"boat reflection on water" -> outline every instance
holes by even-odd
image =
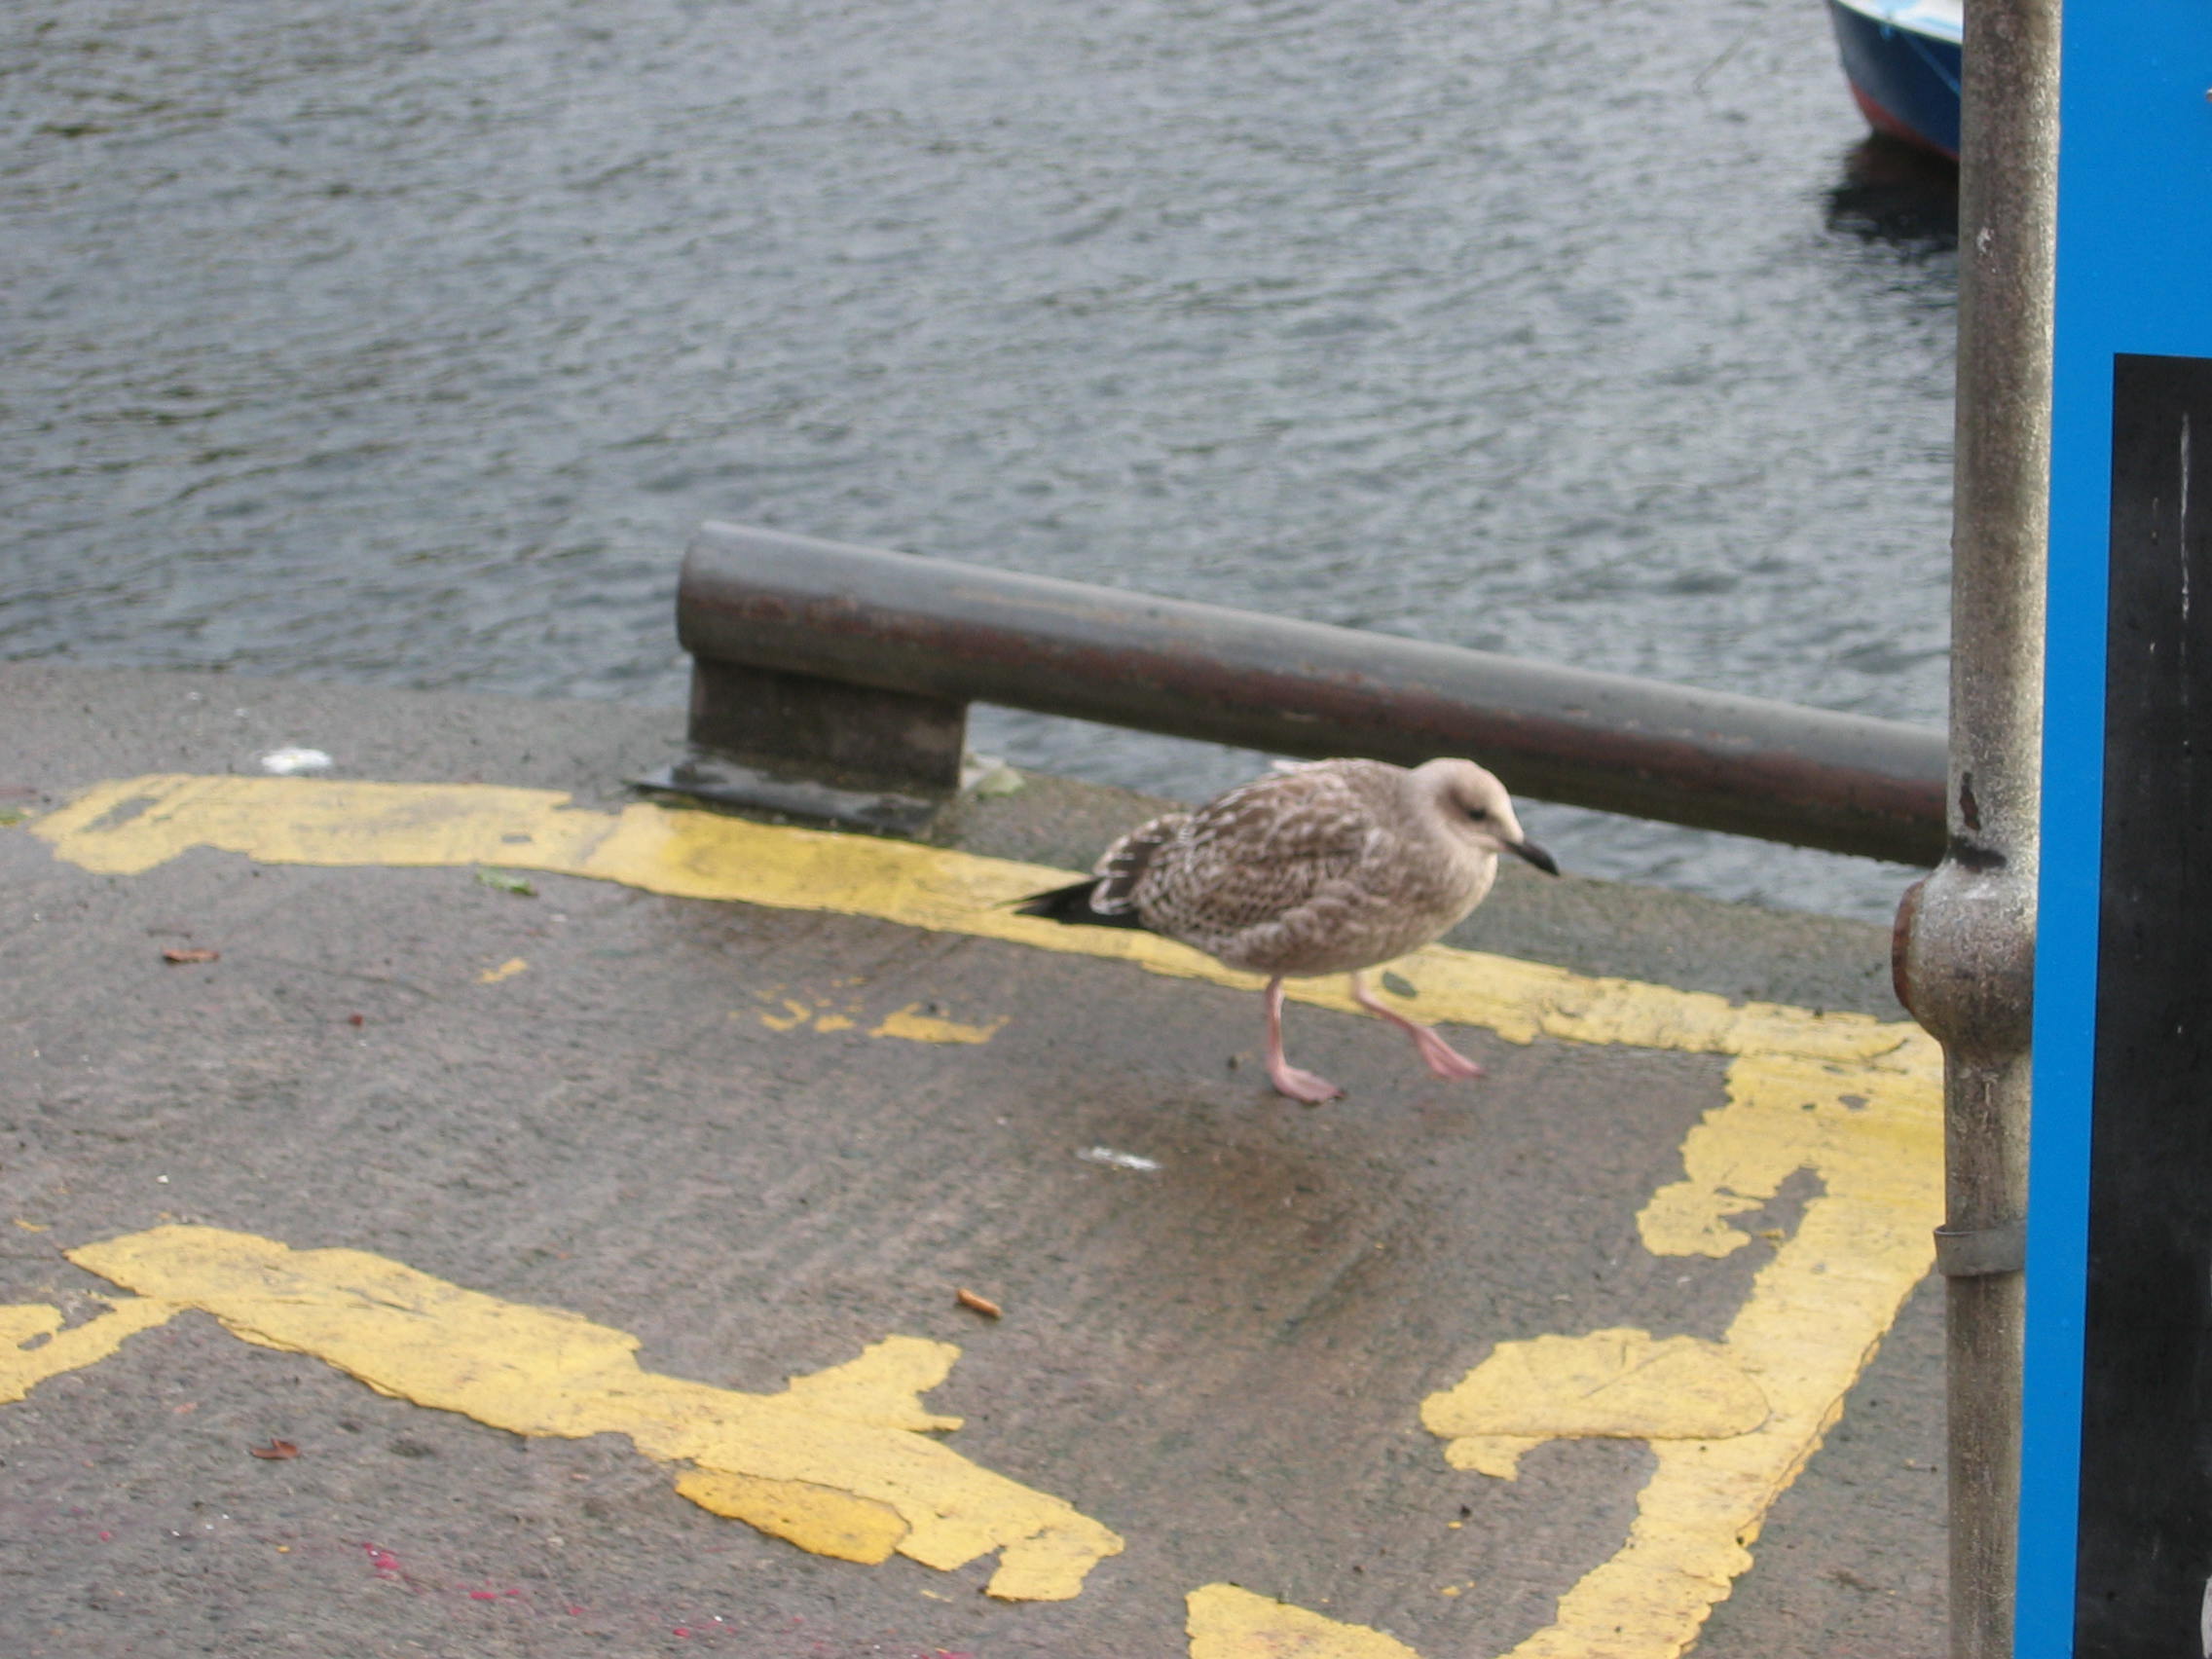
[[[1956,247],[1958,217],[1958,166],[1954,162],[1910,143],[1875,131],[1843,157],[1843,179],[1826,193],[1825,222],[1829,229],[1923,254],[1948,252]]]

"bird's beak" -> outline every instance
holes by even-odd
[[[1552,855],[1540,845],[1528,840],[1505,843],[1509,850],[1547,874],[1558,876],[1560,872],[1558,866]]]

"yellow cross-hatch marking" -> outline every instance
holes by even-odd
[[[676,1482],[682,1495],[820,1554],[875,1564],[896,1552],[946,1571],[996,1550],[1001,1562],[986,1589],[1005,1600],[1065,1600],[1078,1594],[1091,1566],[1123,1549],[1122,1538],[1063,1501],[980,1468],[927,1435],[958,1428],[961,1420],[925,1412],[917,1396],[942,1382],[960,1353],[955,1345],[893,1336],[845,1364],[793,1381],[780,1395],[749,1394],[643,1370],[635,1356],[639,1338],[564,1310],[508,1302],[454,1285],[375,1254],[346,1249],[298,1250],[251,1235],[200,1226],[167,1226],[69,1251],[69,1260],[140,1296],[32,1349],[0,1346],[0,1400],[19,1399],[37,1380],[106,1357],[126,1337],[187,1308],[207,1311],[247,1343],[315,1356],[382,1392],[524,1435],[576,1439],[604,1432],[625,1433],[645,1456],[691,1465]],[[37,1306],[0,1308],[0,1343],[58,1329],[59,1310]]]
[[[1645,1246],[1660,1255],[1722,1256],[1751,1241],[1728,1218],[1761,1206],[1800,1168],[1824,1182],[1717,1345],[1620,1328],[1508,1345],[1420,1409],[1454,1465],[1504,1479],[1544,1441],[1597,1433],[1648,1439],[1656,1460],[1625,1546],[1563,1596],[1554,1622],[1515,1646],[1507,1659],[1676,1659],[1742,1570],[1764,1515],[1812,1455],[1903,1301],[1930,1267],[1940,1203],[1940,1055],[1913,1026],[1725,998],[1433,945],[1398,963],[1427,1019],[1486,1027],[1511,1043],[1552,1038],[1730,1056],[1726,1102],[1710,1112],[1684,1144],[1685,1178],[1656,1192],[1638,1219]],[[780,828],[645,803],[607,813],[576,808],[560,793],[503,788],[159,775],[103,784],[30,827],[62,858],[92,871],[141,872],[197,846],[230,850],[266,863],[330,866],[500,866],[611,880],[659,894],[871,916],[916,927],[1130,962],[1151,972],[1242,987],[1260,983],[1176,943],[1135,931],[1072,929],[1011,912],[1007,901],[1066,880],[1065,872],[890,840]],[[1418,1659],[1396,1639],[1225,1585],[1207,1585],[1188,1598],[1192,1659]],[[1336,981],[1294,984],[1299,1001],[1354,1013]],[[857,1511],[847,1517],[856,1552],[879,1547]],[[1645,1387],[1639,1374],[1656,1365],[1675,1386]]]

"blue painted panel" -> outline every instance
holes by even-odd
[[[2081,1],[2066,8],[2063,44],[2057,310],[2033,1140],[2030,1200],[2027,1359],[2016,1653],[2023,1659],[2062,1659],[2073,1654],[2090,1114],[2096,992],[2114,357],[2120,353],[2212,357],[2212,10],[2191,0]],[[1962,256],[1971,258],[1976,236],[2003,232],[1962,225]]]

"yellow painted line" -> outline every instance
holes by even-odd
[[[1502,1345],[1486,1365],[1522,1367],[1522,1383],[1482,1367],[1427,1406],[1456,1464],[1507,1476],[1528,1450],[1563,1433],[1633,1433],[1651,1441],[1656,1461],[1624,1548],[1563,1596],[1555,1621],[1512,1649],[1511,1659],[1676,1659],[1742,1570],[1763,1516],[1817,1448],[1847,1391],[1932,1259],[1931,1230],[1939,1213],[1939,1051],[1913,1026],[1723,998],[1432,945],[1400,963],[1424,1019],[1483,1026],[1517,1044],[1541,1036],[1730,1056],[1728,1097],[1684,1143],[1685,1178],[1659,1191],[1639,1217],[1644,1243],[1657,1254],[1721,1256],[1751,1241],[1729,1218],[1759,1206],[1797,1169],[1813,1170],[1825,1186],[1765,1269],[1719,1345],[1635,1332],[1563,1333],[1541,1365]],[[161,776],[106,784],[31,827],[64,858],[93,871],[141,871],[197,846],[222,847],[268,863],[436,866],[485,862],[616,881],[662,894],[878,917],[906,925],[1132,962],[1150,972],[1241,987],[1259,983],[1181,946],[1135,931],[1071,929],[1011,913],[1007,901],[1066,879],[1054,870],[898,842],[779,828],[651,805],[590,813],[550,792],[288,779]],[[1393,1639],[1221,1584],[1191,1595],[1192,1659],[1411,1659]],[[1691,1380],[1675,1414],[1628,1381],[1640,1366],[1665,1362]],[[1334,980],[1294,984],[1297,1000],[1352,1013],[1355,1006]],[[1578,1420],[1560,1395],[1592,1387],[1594,1374],[1614,1395]],[[791,1025],[817,1018],[814,1007],[793,1002]]]
[[[1002,1016],[983,1024],[966,1023],[924,1013],[919,1003],[908,1005],[889,1014],[867,1033],[872,1038],[888,1038],[945,1045],[980,1045],[988,1043],[1009,1021],[1010,1016]]]
[[[1801,1168],[1823,1182],[1796,1230],[1755,1276],[1749,1296],[1718,1345],[1704,1345],[1696,1372],[1614,1405],[1610,1420],[1577,1422],[1575,1368],[1562,1365],[1547,1377],[1527,1362],[1535,1345],[1504,1345],[1460,1383],[1424,1403],[1423,1421],[1450,1440],[1446,1456],[1456,1465],[1503,1475],[1528,1448],[1564,1433],[1644,1433],[1657,1459],[1625,1547],[1563,1597],[1554,1623],[1511,1650],[1514,1659],[1673,1659],[1692,1642],[1709,1610],[1745,1569],[1764,1515],[1817,1449],[1880,1339],[1933,1261],[1932,1229],[1941,1215],[1940,1099],[1930,1079],[1779,1055],[1751,1055],[1731,1063],[1726,1103],[1709,1113],[1684,1143],[1685,1179],[1661,1189],[1638,1217],[1643,1243],[1658,1256],[1723,1256],[1752,1241],[1728,1219],[1760,1206]],[[1623,1332],[1599,1332],[1577,1340],[1584,1349],[1617,1349]]]
[[[488,786],[387,784],[301,778],[154,775],[103,784],[30,826],[60,857],[92,872],[140,873],[199,846],[233,851],[264,863],[331,866],[469,866],[485,863],[608,880],[665,895],[865,915],[920,927],[1135,963],[1151,972],[1246,988],[1262,983],[1171,941],[1133,930],[1074,928],[1012,913],[1007,902],[1066,879],[1066,871],[878,838],[757,825],[720,815],[639,803],[610,814],[573,807],[563,793]],[[1825,1014],[1571,972],[1489,954],[1430,946],[1396,965],[1417,989],[1422,1018],[1482,1026],[1516,1044],[1544,1036],[1695,1052],[1790,1052],[1922,1071],[1939,1064],[1934,1045],[1914,1028],[1846,1013]],[[1293,982],[1289,995],[1308,1004],[1357,1013],[1338,979]]]
[[[645,1456],[691,1465],[676,1482],[682,1496],[823,1555],[874,1563],[896,1552],[944,1571],[998,1551],[988,1594],[1016,1602],[1074,1598],[1093,1565],[1123,1549],[1122,1538],[1063,1501],[980,1468],[927,1435],[958,1428],[960,1419],[927,1413],[917,1396],[942,1382],[960,1352],[954,1345],[892,1336],[844,1365],[793,1381],[782,1394],[754,1395],[645,1371],[636,1361],[639,1338],[559,1309],[510,1303],[459,1287],[374,1254],[343,1249],[298,1251],[251,1235],[197,1226],[167,1226],[69,1251],[72,1262],[146,1298],[26,1352],[6,1345],[58,1326],[58,1311],[43,1308],[0,1309],[0,1398],[17,1398],[37,1379],[101,1359],[127,1335],[187,1307],[207,1311],[247,1343],[313,1355],[383,1392],[525,1435],[577,1438],[608,1432],[626,1434]]]
[[[1941,1215],[1941,1099],[1935,1080],[1921,1073],[1756,1053],[1730,1063],[1727,1102],[1709,1113],[1684,1143],[1685,1178],[1660,1189],[1638,1216],[1642,1242],[1656,1255],[1722,1257],[1752,1242],[1730,1219],[1764,1204],[1795,1171],[1811,1170],[1824,1187],[1762,1271],[1720,1344],[1617,1329],[1502,1344],[1463,1381],[1424,1401],[1422,1418],[1455,1466],[1510,1480],[1525,1454],[1554,1438],[1600,1435],[1648,1439],[1656,1460],[1624,1547],[1563,1595],[1553,1622],[1511,1648],[1506,1659],[1675,1659],[1690,1646],[1711,1609],[1752,1564],[1750,1549],[1769,1509],[1812,1456],[1899,1309],[1933,1263],[1932,1230]],[[1194,1597],[1192,1659],[1415,1659],[1407,1647],[1374,1647],[1376,1633],[1239,1593],[1211,1603],[1203,1644]]]
[[[496,967],[489,969],[478,975],[476,982],[488,985],[498,983],[527,971],[530,966],[526,959],[515,957]]]
[[[1516,1479],[1520,1456],[1536,1446],[1558,1438],[1706,1439],[1737,1436],[1760,1427],[1772,1415],[1764,1392],[1721,1346],[1684,1336],[1657,1339],[1638,1328],[1609,1328],[1578,1337],[1553,1336],[1502,1344],[1461,1382],[1424,1402],[1421,1419],[1431,1431],[1448,1439],[1447,1461],[1503,1479]]]
[[[153,1301],[134,1300],[111,1305],[109,1310],[79,1326],[62,1330],[64,1316],[60,1309],[39,1304],[0,1306],[0,1404],[20,1401],[41,1381],[93,1364],[113,1353],[128,1337],[165,1322],[177,1310],[174,1306]]]
[[[1227,1584],[1212,1584],[1188,1594],[1186,1603],[1190,1659],[1420,1659],[1414,1649],[1382,1632],[1330,1620],[1325,1616]]]

